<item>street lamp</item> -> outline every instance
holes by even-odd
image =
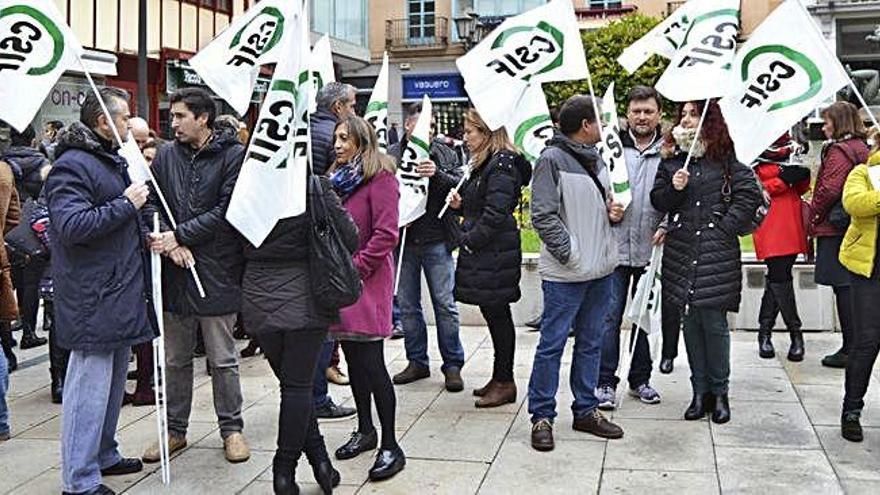
[[[476,44],[475,35],[479,16],[473,9],[469,9],[460,16],[453,19],[458,33],[459,39],[464,42],[468,49]]]

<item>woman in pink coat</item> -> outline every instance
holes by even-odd
[[[393,253],[398,243],[399,189],[393,161],[378,150],[376,133],[363,118],[352,116],[338,122],[335,132],[335,148],[337,160],[331,171],[330,182],[359,229],[359,247],[352,257],[361,277],[364,291],[358,301],[340,312],[341,324],[330,329],[341,342],[349,367],[350,383],[358,413],[358,429],[347,443],[335,451],[338,460],[349,459],[378,446],[378,435],[372,420],[371,396],[375,400],[382,432],[381,445],[369,474],[371,480],[387,479],[402,470],[405,464],[405,457],[395,438],[395,420],[396,398],[392,382],[385,366],[384,353],[384,339],[390,336],[392,331],[391,317],[395,268]]]

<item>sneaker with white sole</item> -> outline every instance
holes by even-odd
[[[661,402],[661,398],[658,392],[649,385],[647,384],[642,384],[635,388],[629,389],[629,392],[632,397],[637,398],[643,403],[648,404],[656,404]]]
[[[596,390],[595,395],[599,403],[597,407],[601,410],[614,410],[616,407],[616,388],[610,385],[601,385]]]

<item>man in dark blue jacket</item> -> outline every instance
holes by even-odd
[[[333,164],[336,157],[334,149],[334,133],[336,124],[339,120],[355,113],[356,94],[353,86],[337,82],[331,82],[322,87],[316,96],[317,110],[310,117],[310,128],[312,147],[312,168],[314,173],[318,175],[324,175]]]
[[[113,494],[101,482],[101,476],[127,474],[139,471],[143,468],[139,459],[124,459],[118,452],[115,434],[123,396],[131,346],[152,340],[158,335],[148,296],[149,276],[145,226],[140,222],[138,210],[146,203],[149,191],[145,184],[132,184],[125,161],[117,154],[111,126],[126,137],[129,117],[128,93],[116,88],[102,88],[100,93],[112,117],[112,122],[103,114],[97,97],[90,93],[82,104],[80,122],[73,123],[59,140],[56,162],[48,177],[46,188],[51,220],[51,250],[53,254],[53,275],[56,288],[55,309],[57,339],[60,346],[71,350],[62,414],[62,476],[64,493]]]

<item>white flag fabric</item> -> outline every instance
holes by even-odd
[[[75,66],[82,55],[83,49],[52,0],[0,0],[0,103],[0,117],[21,133],[28,127],[48,94],[64,72]]]
[[[287,55],[276,66],[274,76],[262,106],[226,215],[229,222],[255,246],[259,247],[280,219],[297,215],[305,212],[305,170],[297,164],[296,156],[307,156],[307,145],[297,141],[298,132],[308,131],[299,127],[301,119],[297,118],[297,100],[298,84],[306,62],[296,49],[302,42],[302,21],[304,17],[297,2],[291,2],[297,11],[288,17],[287,33],[282,44]],[[303,175],[303,179],[298,181],[298,175]]]
[[[719,0],[689,0],[667,17],[644,36],[625,49],[618,58],[618,62],[631,74],[638,70],[651,56],[656,54],[671,60],[675,54],[683,44],[685,39],[695,20],[704,16],[715,9],[720,4]],[[723,0],[724,4],[728,0]]]
[[[731,73],[731,84],[725,96],[719,102],[740,162],[749,164],[781,135],[802,118],[849,83],[849,78],[837,58],[831,53],[809,14],[796,0],[787,0],[773,11],[753,33],[737,54]]]
[[[612,188],[614,201],[619,203],[626,209],[632,201],[632,195],[622,142],[619,135],[619,122],[614,95],[614,82],[612,82],[607,89],[602,100],[604,125],[602,130],[603,134],[600,149],[603,160],[607,166]]]
[[[739,30],[740,0],[691,0],[686,6],[696,2],[700,9],[694,12],[687,29],[672,57],[669,65],[656,84],[656,89],[668,99],[679,102],[705,99],[723,96],[727,77],[735,55],[737,34]]]
[[[379,148],[383,153],[387,151],[388,143],[388,125],[387,121],[388,111],[389,92],[388,81],[389,62],[387,52],[384,53],[382,65],[370,99],[365,112],[364,118],[372,125],[376,132],[378,139]]]
[[[399,215],[399,226],[403,227],[415,221],[425,213],[427,204],[429,177],[422,177],[416,172],[416,168],[421,162],[430,158],[430,128],[432,112],[432,105],[428,96],[424,94],[421,112],[398,165],[397,176],[400,186]]]
[[[628,312],[627,317],[630,321],[646,332],[649,336],[661,332],[662,326],[661,304],[662,300],[662,270],[661,270],[663,250],[662,246],[654,246],[651,261],[639,282]]]
[[[215,93],[226,101],[241,116],[247,112],[261,65],[280,62],[285,56],[282,43],[286,30],[295,29],[296,17],[301,10],[300,2],[285,0],[263,0],[235,19],[233,23],[205,47],[189,60],[189,64]]]
[[[132,183],[151,183],[151,176],[148,170],[149,166],[130,131],[126,140],[116,153],[122,157],[128,162],[128,172]]]
[[[587,77],[587,65],[577,20],[571,0],[551,0],[547,4],[507,19],[474,48],[457,60],[456,64],[465,81],[466,90],[483,119],[491,129],[495,130],[513,121],[514,106],[510,103],[518,101],[529,84],[580,79]]]
[[[553,137],[554,129],[551,120],[545,95],[540,84],[530,84],[518,104],[511,123],[505,126],[508,133],[513,139],[516,146],[533,165],[546,145],[546,141]]]
[[[311,76],[313,82],[313,86],[309,102],[309,112],[313,113],[317,110],[316,98],[318,91],[325,85],[330,82],[335,82],[335,72],[333,64],[332,53],[329,36],[323,35],[315,44],[311,52],[310,60]]]

